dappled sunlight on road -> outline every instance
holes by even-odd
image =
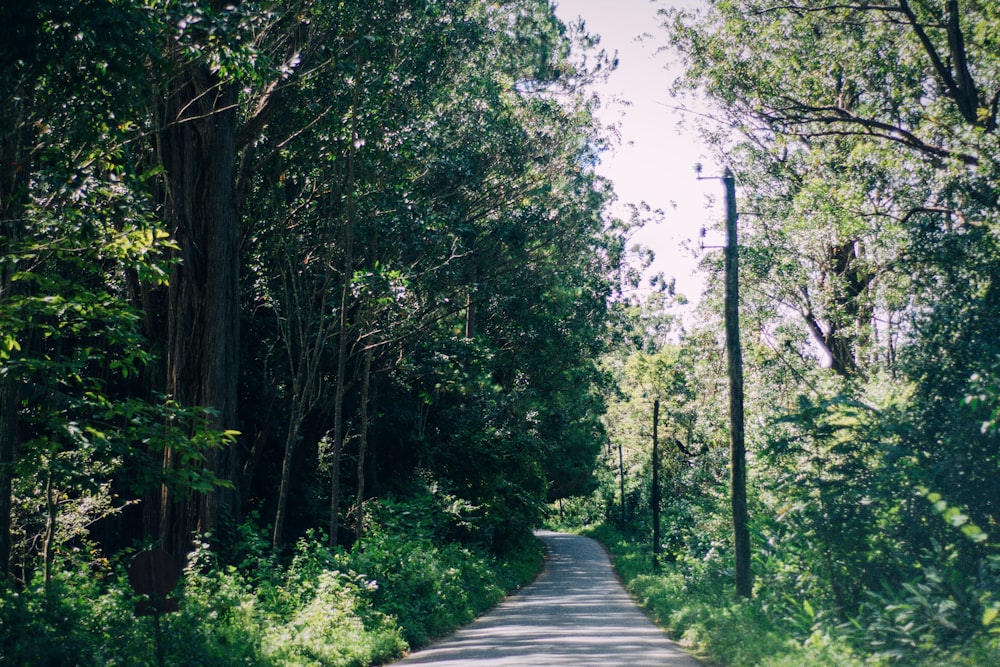
[[[450,637],[401,661],[400,665],[440,665],[448,667],[479,667],[498,666],[539,667],[560,665],[694,667],[699,664],[670,641],[635,605],[618,582],[600,545],[588,538],[542,531],[548,554],[545,569],[536,582],[502,604],[489,614]]]

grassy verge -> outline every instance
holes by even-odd
[[[737,600],[732,592],[732,582],[725,572],[711,567],[698,567],[688,563],[666,563],[654,574],[648,547],[628,540],[609,526],[602,525],[585,532],[603,543],[611,554],[618,572],[632,595],[670,635],[710,664],[738,667],[764,666],[777,667],[854,667],[864,665],[882,665],[881,661],[855,654],[848,646],[832,637],[820,634],[803,640],[792,635],[781,619],[776,619],[761,599]]]
[[[839,622],[813,610],[806,601],[782,594],[768,586],[766,575],[758,578],[758,592],[752,600],[736,600],[731,572],[720,559],[664,562],[658,572],[654,572],[648,546],[627,539],[610,526],[601,525],[582,532],[601,541],[611,553],[616,569],[632,595],[669,634],[709,664],[731,667],[875,667],[902,665],[917,667],[968,667],[1000,664],[1000,654],[994,641],[986,634],[952,647],[935,647],[931,650],[887,650],[871,628],[857,622]],[[905,613],[904,605],[896,605],[896,613]],[[901,626],[899,631],[913,632],[912,628]]]

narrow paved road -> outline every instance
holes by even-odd
[[[401,667],[413,665],[439,665],[443,667],[542,667],[562,665],[603,667],[699,667],[700,663],[685,653],[645,616],[622,588],[602,547],[590,538],[542,531],[540,535],[546,546],[547,558],[544,570],[535,582],[509,598],[490,613],[450,637],[395,663]]]

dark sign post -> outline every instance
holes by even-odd
[[[162,649],[160,617],[163,613],[178,611],[178,600],[166,597],[178,583],[178,572],[172,558],[161,550],[148,550],[137,553],[128,570],[129,584],[137,594],[145,596],[144,600],[136,601],[135,610],[136,616],[154,616],[154,637],[157,662],[161,667],[164,663]]]

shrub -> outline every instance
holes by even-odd
[[[399,525],[399,516],[411,516],[416,508],[427,509],[425,499],[417,501],[416,506],[393,501],[370,502],[367,511],[383,520],[370,522],[363,549],[353,552],[350,561],[352,568],[378,583],[374,599],[378,608],[397,618],[410,645],[419,646],[472,620],[478,614],[496,604],[505,594],[498,575],[500,568],[493,558],[478,550],[452,542],[439,546],[435,539],[435,531],[446,529],[440,517],[425,517],[404,535],[389,532],[383,527]]]
[[[68,573],[56,572],[46,589],[39,576],[21,590],[5,590],[0,597],[0,663],[17,667],[33,667],[41,665],[84,664],[100,664],[90,661],[92,638],[88,636],[86,619],[89,613],[87,599],[91,587],[83,577],[75,577]]]
[[[265,633],[264,652],[273,664],[286,665],[322,665],[332,667],[363,667],[402,654],[407,648],[400,629],[393,619],[373,609],[365,589],[370,586],[358,577],[335,571],[327,571],[319,574],[315,584],[315,593],[307,603],[298,609],[288,623],[272,625]]]

